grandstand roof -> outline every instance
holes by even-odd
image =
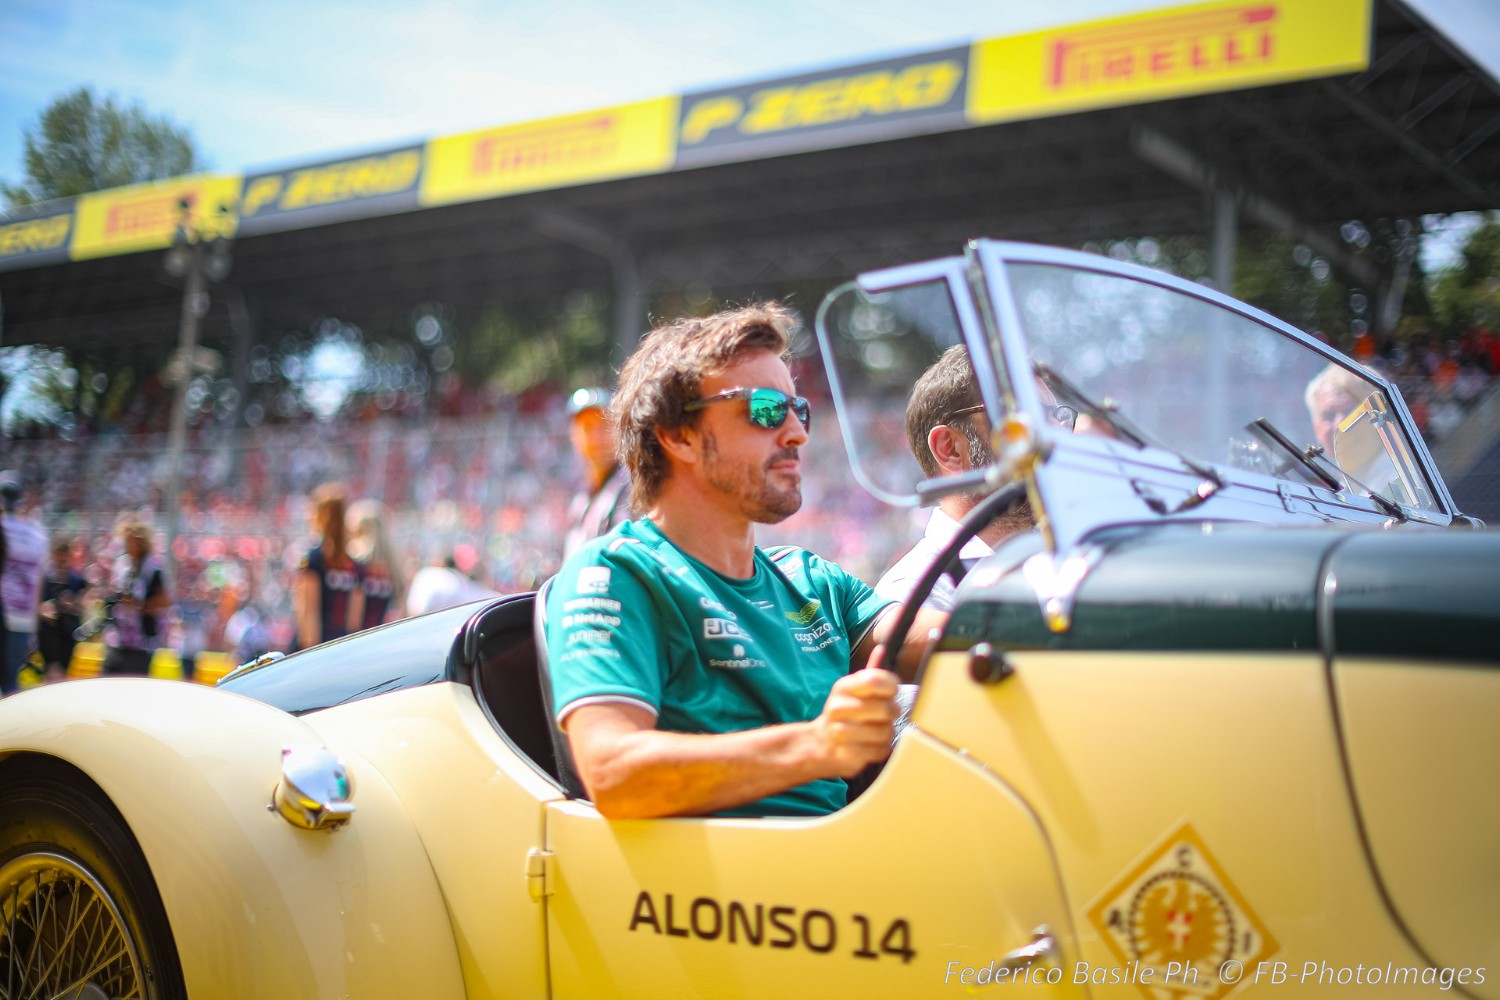
[[[242,201],[231,276],[214,296],[201,341],[228,350],[233,312],[261,332],[335,316],[379,336],[425,302],[443,302],[460,317],[496,302],[519,308],[559,301],[578,288],[610,293],[622,280],[638,282],[648,295],[696,286],[741,296],[812,282],[832,283],[859,270],[954,253],[965,239],[980,235],[1068,246],[1091,240],[1208,232],[1207,184],[1224,188],[1292,227],[1500,207],[1500,84],[1400,0],[1352,1],[1373,16],[1368,49],[1356,70],[984,123],[958,98],[930,114],[833,132],[810,128],[805,141],[710,143],[630,175],[422,207],[412,194],[365,199],[365,214],[311,213],[300,221],[254,223]],[[92,355],[176,339],[183,294],[165,275],[159,250],[72,259],[56,250],[0,270],[3,344],[48,343]],[[891,72],[950,57],[974,73],[977,47],[885,61]],[[706,99],[749,95],[756,86],[681,97],[682,121]],[[788,83],[801,87],[841,72],[846,80],[872,78],[880,64],[811,75]],[[1279,6],[1269,1],[1236,5],[1252,14]],[[439,141],[432,142],[424,162],[430,174]],[[381,151],[388,165],[410,150]],[[244,178],[244,199],[249,200],[256,178]]]

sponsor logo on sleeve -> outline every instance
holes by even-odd
[[[595,594],[608,592],[611,578],[611,571],[610,567],[594,566],[581,568],[577,578],[577,594]]]

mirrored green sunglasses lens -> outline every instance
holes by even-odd
[[[750,420],[757,425],[767,429],[778,429],[785,421],[789,405],[805,429],[809,429],[810,417],[810,406],[806,400],[800,397],[789,397],[778,390],[756,389],[751,392],[748,400]]]

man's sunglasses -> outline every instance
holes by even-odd
[[[1073,407],[1064,404],[1056,405],[1042,405],[1052,423],[1070,430],[1074,428],[1077,417],[1077,410]],[[984,404],[980,404],[959,409],[953,412],[944,423],[950,423],[955,418],[969,414],[986,412]]]
[[[802,396],[791,396],[777,389],[736,387],[686,404],[683,409],[688,412],[700,410],[713,403],[733,399],[744,398],[748,401],[747,416],[751,423],[765,429],[778,429],[784,424],[789,409],[795,414],[805,430],[810,430],[811,411],[809,401]]]

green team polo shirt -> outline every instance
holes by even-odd
[[[744,580],[726,577],[681,551],[648,519],[626,522],[585,546],[565,564],[550,589],[546,608],[547,640],[558,721],[581,704],[627,701],[653,712],[658,729],[688,733],[727,733],[816,718],[836,680],[851,671],[850,653],[890,602],[836,565],[798,547],[755,548],[753,577]],[[848,799],[844,781],[823,778],[726,812],[722,815],[820,815],[841,808]]]

